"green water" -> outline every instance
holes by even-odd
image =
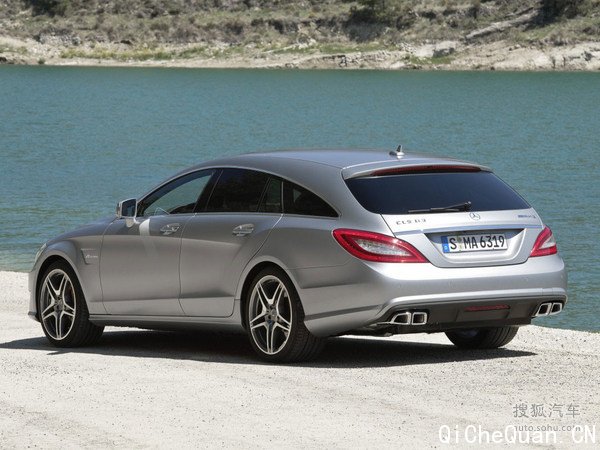
[[[149,69],[14,67],[0,67],[0,270],[29,270],[37,247],[50,237],[97,217],[111,214],[117,200],[138,195],[175,171],[205,159],[249,151],[287,147],[379,147],[392,150],[400,142],[410,149],[475,160],[493,167],[499,175],[521,192],[535,207],[554,232],[569,270],[571,303],[564,314],[541,322],[547,325],[570,328],[600,330],[598,301],[599,275],[600,170],[597,156],[600,128],[600,73],[469,73],[419,72]]]

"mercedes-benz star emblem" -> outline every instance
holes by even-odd
[[[480,218],[481,218],[479,214],[474,212],[470,212],[470,214],[469,215],[472,220],[480,220]]]

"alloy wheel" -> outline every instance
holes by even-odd
[[[275,355],[283,349],[290,337],[292,325],[292,309],[291,300],[287,288],[280,279],[272,275],[267,275],[260,279],[255,285],[250,297],[249,312],[249,325],[252,338],[261,351],[269,355]]]
[[[53,269],[45,278],[40,294],[40,318],[44,328],[50,337],[56,340],[62,340],[68,336],[72,329],[75,321],[76,311],[76,299],[75,290],[71,280],[67,273],[60,269]]]

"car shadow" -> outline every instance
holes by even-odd
[[[221,363],[270,365],[271,363],[261,361],[254,354],[246,335],[209,332],[179,332],[140,330],[106,331],[100,342],[94,346],[64,349],[54,347],[43,337],[17,340],[0,344],[0,349],[39,350],[51,355],[60,355],[69,353],[92,354],[133,357],[160,358]],[[448,345],[439,344],[363,338],[359,336],[328,339],[323,351],[314,361],[290,364],[296,366],[323,368],[353,368],[401,366],[509,358],[537,355],[532,352],[505,348],[490,350],[461,350],[448,343]]]

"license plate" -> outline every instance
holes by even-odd
[[[441,236],[443,253],[473,252],[474,251],[484,251],[503,250],[508,248],[507,241],[504,234],[492,233],[494,234],[473,234]]]

